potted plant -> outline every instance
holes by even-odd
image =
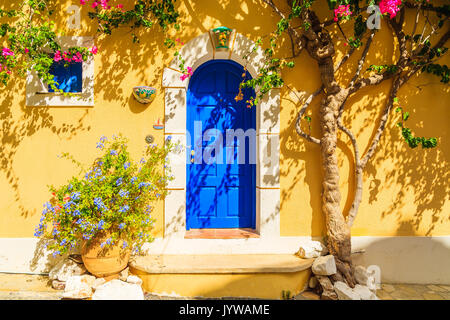
[[[137,253],[141,251],[142,245],[153,240],[150,233],[154,222],[151,216],[153,202],[165,198],[167,183],[174,178],[166,174],[171,171],[166,165],[167,156],[174,146],[168,137],[163,147],[148,145],[141,160],[137,163],[132,160],[127,149],[127,140],[120,135],[109,138],[102,136],[96,146],[104,154],[95,160],[88,170],[84,169],[83,165],[66,152],[61,156],[71,160],[81,168],[82,177],[72,177],[68,183],[59,187],[49,186],[53,196],[49,202],[45,203],[41,220],[36,229],[35,236],[53,239],[48,246],[58,256],[77,248],[81,248],[82,259],[88,271],[98,277],[111,277],[126,268],[131,252]]]

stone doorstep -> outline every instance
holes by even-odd
[[[129,265],[133,268],[140,271],[152,274],[198,274],[202,273],[217,274],[256,273],[289,273],[302,271],[310,268],[314,259],[303,259],[299,258],[294,255],[284,254],[233,254],[213,255],[209,254],[201,255],[180,255],[152,255],[135,257],[131,259]]]

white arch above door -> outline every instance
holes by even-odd
[[[241,58],[254,47],[254,42],[233,30],[230,41],[230,49],[226,51],[216,51],[209,33],[205,33],[191,40],[183,46],[180,52],[164,70],[162,83],[165,93],[165,137],[171,136],[172,140],[186,147],[186,93],[189,83],[189,78],[184,81],[180,79],[182,72],[178,69],[180,56],[185,60],[185,66],[191,66],[194,71],[202,64],[210,60],[223,59],[230,59],[246,67],[250,74],[254,77],[263,63],[264,56],[261,48],[250,54],[247,60]],[[273,89],[257,106],[257,148],[256,205],[256,228],[261,240],[267,240],[280,237],[279,219],[280,197],[279,172],[279,141],[280,89]],[[169,183],[169,194],[165,200],[164,209],[164,239],[177,238],[177,242],[182,239],[187,243],[193,239],[184,239],[186,228],[186,197],[185,193],[186,183],[186,160],[185,147],[181,152],[170,154],[169,159],[171,168],[175,179]],[[206,238],[203,242],[208,247]]]

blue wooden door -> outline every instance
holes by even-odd
[[[256,193],[255,189],[256,165],[251,159],[251,154],[256,155],[256,144],[248,139],[243,145],[242,140],[226,141],[227,129],[241,129],[245,132],[250,129],[256,130],[256,114],[255,107],[247,109],[245,101],[255,94],[252,88],[243,90],[244,97],[240,102],[235,100],[244,71],[242,66],[232,61],[226,60],[214,60],[201,65],[191,77],[187,94],[187,116],[188,144],[192,149],[191,159],[187,161],[186,222],[187,229],[194,228],[255,228],[255,215]],[[238,161],[238,151],[244,152],[245,161]],[[246,77],[251,78],[247,71]]]

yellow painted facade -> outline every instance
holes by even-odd
[[[16,79],[8,87],[0,89],[0,238],[32,237],[44,203],[49,197],[47,185],[64,183],[78,171],[70,162],[56,157],[62,152],[69,151],[82,162],[89,163],[98,155],[95,144],[99,137],[120,132],[130,139],[129,149],[137,159],[145,145],[144,136],[153,134],[157,143],[163,143],[163,132],[154,130],[152,126],[158,119],[164,119],[164,96],[161,84],[163,70],[173,58],[173,50],[168,50],[163,46],[164,35],[155,27],[154,31],[141,33],[141,44],[133,44],[130,34],[125,31],[117,31],[109,38],[95,40],[100,52],[95,58],[95,107],[27,107],[25,101],[25,79]],[[450,112],[448,107],[450,100],[450,89],[439,82],[438,77],[422,74],[400,89],[399,102],[411,115],[408,125],[417,136],[439,136],[438,148],[430,150],[410,149],[402,140],[400,130],[395,126],[399,116],[393,112],[376,154],[371,160],[364,177],[364,193],[360,209],[352,230],[353,236],[429,236],[450,235],[449,163],[450,157]],[[296,134],[293,123],[300,105],[287,89],[283,89],[281,103],[280,175],[281,193],[280,222],[281,236],[320,236],[325,234],[323,216],[321,212],[321,171],[319,147],[305,141]],[[270,33],[278,20],[269,8],[262,8],[259,1],[191,1],[183,0],[178,2],[182,28],[179,34],[171,34],[185,42],[215,27],[223,25],[234,29],[253,40]],[[387,81],[379,88],[367,88],[351,98],[343,121],[355,131],[362,151],[366,150],[368,141],[373,134],[390,85]],[[319,73],[315,62],[304,52],[295,59],[296,67],[283,75],[288,85],[303,96],[316,90],[320,85]],[[347,210],[350,206],[353,189],[352,150],[348,139],[342,135],[338,145],[342,192],[342,209]],[[390,63],[396,51],[389,28],[384,23],[376,36],[366,65]],[[141,105],[132,97],[132,88],[138,85],[154,86],[158,91],[156,98],[150,105]],[[67,35],[93,35],[97,26],[87,17],[88,8],[82,8],[82,30],[66,30]],[[66,8],[74,1],[58,1],[57,22],[62,29],[66,29]],[[153,215],[156,219],[155,236],[163,236],[163,203],[158,203]],[[338,80],[347,82],[359,56],[357,52],[344,67]],[[318,98],[310,107],[313,134],[320,136],[318,122]],[[347,48],[338,35],[335,45],[340,57]],[[0,4],[5,8],[16,3],[10,0]],[[290,55],[287,41],[281,54]],[[325,7],[320,14],[332,15]],[[126,8],[134,1],[122,1]],[[440,62],[450,64],[448,56]]]

